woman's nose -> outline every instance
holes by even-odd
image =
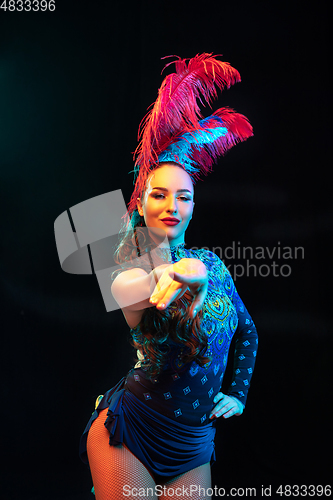
[[[170,197],[170,199],[169,203],[168,208],[167,210],[171,212],[177,212],[177,204],[176,200],[172,197]]]

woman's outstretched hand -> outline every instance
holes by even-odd
[[[192,258],[185,258],[163,269],[158,282],[150,298],[150,302],[155,305],[158,309],[162,310],[169,306],[174,301],[182,296],[189,289],[193,297],[193,301],[190,310],[190,315],[192,319],[202,307],[207,293],[208,285],[208,278],[206,266],[198,259]]]
[[[221,392],[219,392],[215,397],[213,401],[214,403],[218,403],[212,411],[209,418],[211,419],[214,417],[219,418],[217,417],[223,416],[224,418],[228,418],[235,415],[238,416],[242,414],[244,407],[238,399],[231,396],[226,395]]]

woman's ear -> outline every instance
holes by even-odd
[[[192,209],[192,213],[190,219],[191,220],[193,215],[193,211]],[[193,201],[193,209],[194,207],[195,203]]]
[[[137,198],[137,208],[140,216],[143,216],[142,204],[140,198]]]

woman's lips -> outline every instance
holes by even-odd
[[[174,226],[180,223],[180,221],[175,219],[174,220],[172,219],[162,219],[162,223],[163,221],[166,225],[170,226]]]

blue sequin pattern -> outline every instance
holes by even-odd
[[[251,318],[238,294],[228,269],[216,254],[205,249],[186,249],[184,243],[163,251],[167,260],[174,263],[183,258],[197,258],[205,264],[208,274],[208,291],[203,305],[201,326],[207,334],[208,344],[206,355],[211,357],[212,361],[201,368],[195,361],[184,365],[181,359],[181,346],[168,340],[169,349],[168,362],[159,378],[151,382],[145,378],[144,370],[139,367],[132,370],[127,377],[128,387],[136,396],[154,409],[189,425],[204,425],[208,423],[209,414],[214,405],[213,398],[220,390],[227,364],[230,344],[235,335],[235,350],[233,354],[233,378],[227,394],[237,398],[245,405],[256,358],[258,339],[256,329]],[[133,339],[140,345],[143,341],[139,326],[130,330]],[[177,306],[173,303],[168,306],[171,310]]]

